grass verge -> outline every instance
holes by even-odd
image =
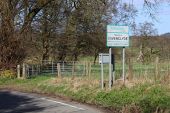
[[[92,80],[88,78],[77,77],[73,78],[67,78],[69,77],[61,78],[57,78],[46,76],[39,76],[37,77],[23,80],[4,78],[0,78],[0,88],[5,88],[17,90],[27,92],[33,92],[52,95],[55,96],[67,97],[67,98],[78,101],[83,103],[94,104],[102,107],[107,108],[117,113],[121,112],[126,113],[159,113],[169,113],[170,111],[170,89],[169,85],[165,85],[157,83],[158,84],[149,83],[137,84],[132,87],[128,88],[123,86],[116,86],[110,91],[106,89],[104,90],[100,90],[98,81]]]

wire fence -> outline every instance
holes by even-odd
[[[71,61],[42,61],[42,63],[40,64],[25,64],[18,66],[18,76],[25,77],[29,77],[41,75],[46,75],[70,77],[71,76],[87,77],[91,78],[98,79],[100,80],[101,70],[101,65],[98,63],[95,64],[91,62],[83,61],[85,62]],[[166,77],[170,77],[170,61],[162,62],[156,61],[151,63],[145,64],[133,61],[134,62],[128,62],[126,65],[126,75],[127,79],[136,78],[140,78],[159,79],[166,79]],[[117,79],[121,78],[122,74],[122,63],[120,62],[116,62],[115,67],[115,78]],[[108,64],[104,64],[104,79],[107,80],[109,76],[109,66]]]
[[[24,76],[31,77],[31,76],[40,75],[45,75],[62,76],[89,76],[96,75],[99,71],[100,73],[100,69],[98,64],[94,65],[93,66],[91,62],[83,62],[67,61],[42,61],[42,64],[24,64],[20,66],[19,65],[20,69],[19,68],[20,72],[19,74],[22,75],[23,71],[24,70],[25,70],[24,73],[25,73]],[[25,68],[23,69],[20,68]]]

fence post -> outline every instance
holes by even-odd
[[[60,63],[57,63],[57,65],[58,77],[62,78],[61,77],[61,70]]]
[[[42,73],[41,72],[41,69],[39,64],[38,66],[38,74]]]
[[[63,73],[65,69],[64,70],[65,66],[64,63],[65,63],[63,60],[62,69]]]
[[[28,66],[27,64],[26,69],[26,75],[29,76],[30,76],[29,64]]]
[[[37,64],[35,68],[36,72],[36,75],[38,75],[38,66]]]
[[[167,64],[167,76],[169,76],[169,64]]]
[[[23,62],[22,74],[23,79],[27,78],[26,77],[26,66]]]
[[[20,73],[21,69],[20,71],[20,65],[17,65],[17,78],[20,79],[21,75],[20,76],[21,71]]]
[[[34,66],[32,64],[31,69],[33,77],[35,73],[34,72]]]
[[[72,67],[72,75],[74,78],[75,70],[75,62],[73,60]]]
[[[82,62],[83,68],[82,76],[86,75],[85,74],[85,62]]]
[[[52,60],[51,63],[52,69],[51,67],[52,71],[52,74],[54,74],[54,64]]]
[[[128,68],[129,66],[128,74],[128,78],[130,81],[133,80],[133,65],[130,58],[129,59]]]
[[[86,62],[86,76],[88,76],[88,62]]]
[[[148,70],[149,70],[147,66],[145,66],[144,70],[145,68],[144,75],[145,80],[148,80]]]
[[[169,67],[170,61],[168,64],[168,72],[166,73],[168,73],[167,77],[168,75],[167,81],[168,79],[168,83],[170,83],[169,79],[170,81],[170,75],[169,71],[170,73],[169,69],[170,71]]]
[[[83,67],[83,74],[85,77],[86,73],[86,62],[84,60]]]
[[[88,72],[89,79],[91,76],[91,62],[88,63],[89,66],[87,67],[89,67]]]
[[[159,75],[159,65],[158,67],[159,63],[159,57],[156,57],[155,66],[155,81],[156,81]]]

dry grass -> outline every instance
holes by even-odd
[[[88,87],[90,89],[100,90],[100,80],[95,79],[91,79],[88,77],[79,77],[73,76],[75,77],[64,77],[54,78],[48,82],[54,85],[58,85],[63,84],[70,88],[74,91],[76,91],[82,88],[84,88]],[[130,80],[126,79],[125,81],[125,85],[123,84],[123,80],[121,79],[117,79],[114,84],[114,87],[112,88],[122,88],[120,87],[124,86],[128,88],[131,88],[137,85],[142,84],[148,83],[150,84],[154,84],[156,80],[144,77],[140,77],[142,78],[134,78]],[[168,74],[167,76],[161,77],[160,78],[158,81],[159,81],[159,84],[164,85],[164,84],[168,87],[170,87],[170,77]],[[104,89],[108,90],[108,81],[105,81],[105,84],[106,88]]]
[[[99,84],[100,84],[98,80],[93,80],[85,77],[81,78],[83,77],[62,77],[64,78],[60,78],[54,79],[50,82],[56,85],[59,84],[57,85],[62,84],[63,84],[69,87],[73,90],[76,91],[82,88],[87,87],[90,89],[99,88]]]
[[[141,113],[142,111],[139,107],[133,104],[130,106],[124,106],[121,111],[121,113]]]

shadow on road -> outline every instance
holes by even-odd
[[[36,106],[36,101],[35,99],[24,96],[16,95],[12,93],[11,93],[8,91],[0,91],[0,113],[24,113],[31,112],[33,113],[42,111],[46,108],[42,107],[41,107],[37,105]]]

